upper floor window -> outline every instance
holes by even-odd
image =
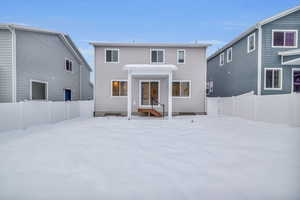
[[[228,49],[227,52],[227,63],[233,62],[232,61],[232,47]]]
[[[220,64],[219,62],[220,66],[223,66],[225,61],[225,56],[224,52],[220,54]]]
[[[185,50],[183,49],[179,49],[181,50],[177,50],[177,64],[185,64]]]
[[[105,49],[105,62],[108,63],[118,63],[119,61],[119,49]]]
[[[298,32],[297,30],[273,30],[272,32],[272,36],[273,40],[272,43],[272,47],[290,48],[297,48]]]
[[[255,35],[255,33],[252,34],[248,36],[247,47],[247,52],[249,53],[254,51],[256,47],[255,46],[256,41],[254,40],[256,40]]]
[[[265,77],[264,75],[265,81],[265,89],[272,90],[280,90],[282,87],[282,68],[265,68]]]
[[[65,70],[68,71],[72,71],[72,68],[73,64],[72,60],[68,59],[65,59]]]
[[[165,61],[165,50],[161,49],[151,49],[151,63],[164,63]]]
[[[178,81],[173,81],[172,86],[172,96],[175,97],[190,97],[191,89],[191,81],[180,80]]]
[[[112,86],[111,85],[112,90],[111,92],[112,96],[127,96],[127,80],[114,80],[111,82]]]

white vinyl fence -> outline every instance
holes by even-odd
[[[0,132],[15,129],[25,128],[30,126],[51,123],[55,123],[61,121],[75,118],[80,117],[84,117],[88,118],[93,116],[93,101],[77,101],[63,102],[41,101],[25,101],[27,102],[9,103],[0,103]]]
[[[248,93],[243,95],[231,97],[218,97],[208,98],[208,115],[224,115],[235,116],[251,120],[261,121],[273,123],[278,123],[287,124],[295,126],[300,126],[300,94],[269,95],[256,96],[252,93]]]

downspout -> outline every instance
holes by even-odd
[[[258,32],[258,66],[257,83],[257,95],[261,95],[262,76],[261,71],[262,73],[262,29],[261,24],[257,24]]]
[[[15,103],[16,101],[16,37],[15,28],[14,28],[10,26],[8,26],[8,28],[12,35],[12,102]]]

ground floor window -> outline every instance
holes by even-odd
[[[72,93],[71,89],[64,89],[64,93],[65,101],[71,101],[72,99]]]
[[[213,93],[213,81],[208,81],[207,84],[206,92],[207,94],[208,95]]]
[[[300,69],[294,69],[293,72],[292,77],[293,75],[292,79],[293,77],[293,84],[292,82],[293,86],[293,92],[298,93],[300,93]]]
[[[31,94],[31,100],[47,100],[48,98],[48,84],[47,82],[31,80],[30,82],[31,92],[30,90]]]
[[[179,81],[175,80],[177,81],[173,81],[172,88],[172,96],[175,97],[190,97],[191,83],[191,81]]]
[[[112,96],[127,96],[127,80],[114,80],[110,83],[112,84],[111,89],[112,87]]]
[[[264,75],[265,81],[265,89],[271,90],[274,89],[282,89],[282,68],[265,68],[265,77]]]

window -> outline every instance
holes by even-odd
[[[248,36],[247,48],[247,52],[250,53],[254,51],[255,49],[255,42],[256,44],[255,37],[255,33],[252,34]]]
[[[164,56],[165,51],[162,49],[151,49],[151,63],[164,63],[165,61],[165,54]]]
[[[191,81],[173,81],[172,88],[172,96],[175,97],[190,97],[191,89]]]
[[[48,87],[47,89],[48,85],[47,82],[37,81],[35,81],[31,80],[30,86],[31,88],[30,93],[31,91],[30,95],[30,99],[33,100],[47,100],[48,98]]]
[[[292,80],[293,78],[292,85],[293,83],[292,87],[292,91],[295,93],[300,93],[300,69],[295,69],[297,68],[293,69],[292,70]]]
[[[68,59],[65,59],[65,70],[68,71],[72,71],[72,68],[73,64],[72,60]]]
[[[213,92],[213,81],[208,81],[207,84],[207,88],[206,93],[208,94],[212,94]]]
[[[185,50],[177,50],[177,64],[185,64]]]
[[[64,93],[65,101],[71,101],[72,99],[72,94],[71,89],[64,89]]]
[[[291,30],[287,31],[283,30],[273,30],[272,32],[272,36],[273,40],[272,43],[272,47],[289,48],[297,48],[298,32],[297,30]]]
[[[112,96],[127,96],[127,80],[113,80],[112,83]]]
[[[105,49],[105,63],[118,63],[119,61],[119,49]]]
[[[224,52],[220,54],[220,66],[223,66],[225,61],[225,57]]]
[[[159,93],[160,93],[159,89],[159,85],[160,81],[158,80],[141,80],[140,83],[140,106],[159,106],[160,97]]]
[[[227,51],[227,63],[233,62],[232,61],[232,48],[229,48]]]
[[[282,69],[280,68],[265,68],[265,89],[268,90],[280,90],[282,87]]]

